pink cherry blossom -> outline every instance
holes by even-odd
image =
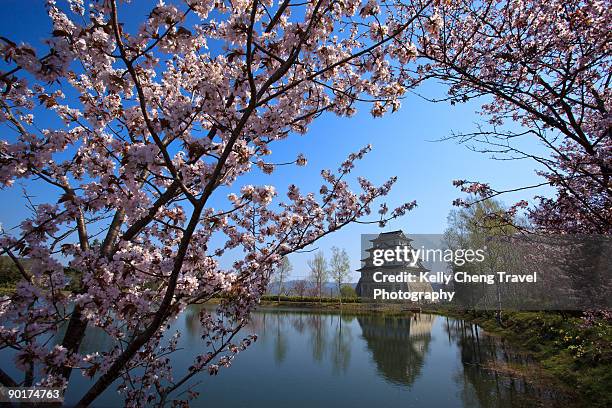
[[[255,171],[272,172],[280,165],[307,165],[303,154],[278,165],[267,160],[275,146],[307,131],[311,122],[325,112],[350,117],[359,102],[371,103],[374,117],[397,109],[401,97],[415,82],[405,67],[416,55],[409,31],[428,3],[404,5],[398,13],[380,13],[397,3],[370,0],[363,5],[354,1],[280,2],[194,0],[156,3],[137,27],[124,22],[130,2],[70,0],[68,4],[50,1],[47,7],[54,28],[44,50],[2,37],[0,49],[11,70],[1,73],[0,121],[10,136],[0,142],[0,182],[4,188],[14,188],[16,180],[49,185],[57,196],[31,199],[32,215],[18,222],[18,232],[5,232],[0,238],[2,252],[10,255],[24,275],[15,292],[0,301],[0,341],[16,350],[15,361],[27,385],[40,384],[64,387],[78,372],[96,381],[79,396],[79,406],[89,405],[117,379],[127,407],[161,404],[176,398],[194,375],[206,371],[213,375],[230,366],[235,356],[255,341],[256,337],[237,338],[266,287],[270,273],[284,257],[349,224],[368,215],[376,201],[390,192],[395,177],[378,187],[362,178],[361,191],[352,192],[347,179],[371,146],[352,154],[334,171],[324,171],[320,193],[305,192],[291,185],[286,196],[278,196],[276,186],[246,184],[243,177]],[[186,372],[174,372],[169,357],[177,348],[179,333],[168,333],[169,325],[186,307],[203,303],[215,296],[223,298],[215,313],[202,308],[199,318],[207,348]],[[116,341],[114,347],[84,355],[77,352],[87,329],[101,330]],[[373,221],[383,223],[415,207],[409,202]],[[236,258],[230,268],[222,268],[219,259],[229,252]],[[21,266],[21,258],[30,258],[31,270]],[[53,345],[45,340],[59,335],[60,343]],[[67,268],[58,261],[60,253],[67,261]]]

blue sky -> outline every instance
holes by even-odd
[[[360,174],[379,184],[391,176],[398,176],[399,180],[387,200],[390,206],[406,201],[417,200],[418,207],[399,220],[390,223],[383,231],[401,229],[408,233],[442,233],[446,226],[446,218],[452,207],[452,200],[463,195],[450,183],[457,178],[487,182],[497,189],[512,188],[537,183],[542,180],[535,175],[535,163],[525,161],[496,161],[451,141],[435,142],[455,132],[468,132],[475,129],[475,124],[484,120],[477,112],[480,104],[475,101],[465,104],[452,106],[446,103],[430,103],[415,95],[409,95],[403,102],[400,111],[374,120],[364,105],[353,118],[340,118],[330,114],[324,115],[314,122],[305,136],[295,135],[273,147],[272,161],[281,162],[294,159],[298,153],[305,153],[309,164],[304,168],[283,167],[270,176],[259,174],[245,178],[242,183],[274,184],[282,193],[291,182],[299,185],[302,191],[318,191],[321,184],[320,170],[326,168],[334,169],[351,153],[370,143],[374,149],[358,166],[352,174],[353,179]],[[50,24],[42,1],[4,0],[0,24],[0,34],[17,42],[27,42],[36,47],[41,47],[41,40],[50,32]],[[360,234],[381,232],[377,226],[352,225],[320,241],[317,246],[328,253],[332,245],[347,248],[353,269],[359,268]],[[5,228],[14,226],[27,215],[20,187],[17,183],[12,189],[0,192],[0,221]],[[313,254],[294,254],[290,258],[294,266],[293,279],[307,276],[306,259]],[[419,92],[429,97],[444,96],[444,86],[431,82],[420,88]],[[535,191],[503,195],[502,200],[509,203],[519,199],[531,197]],[[47,196],[55,193],[44,188],[36,188],[35,193],[39,202],[44,202]],[[5,128],[0,127],[3,139],[13,139],[13,135],[7,133]],[[352,280],[356,281],[358,275],[354,272]],[[138,12],[133,12],[134,18],[138,18]],[[540,150],[537,145],[529,148]]]

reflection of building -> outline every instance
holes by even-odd
[[[411,259],[391,262],[386,262],[381,266],[374,266],[374,251],[391,249],[394,250],[398,247],[405,248],[409,251],[413,248],[411,244],[411,239],[407,237],[401,230],[382,233],[372,240],[372,247],[366,250],[369,254],[366,258],[362,260],[363,266],[357,270],[361,275],[356,288],[357,295],[362,297],[373,298],[374,289],[378,288],[390,291],[430,292],[433,291],[431,284],[427,281],[423,282],[405,283],[385,283],[375,282],[373,278],[373,274],[380,271],[385,275],[398,275],[404,273],[412,273],[418,278],[420,272],[428,271],[418,258],[414,264]]]
[[[411,385],[419,375],[431,340],[431,330],[436,317],[432,315],[423,315],[419,314],[411,318],[403,318],[372,316],[357,317],[362,330],[362,335],[365,340],[379,371],[384,378],[392,382],[405,385]]]

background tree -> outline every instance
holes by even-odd
[[[489,126],[479,126],[478,132],[458,134],[454,138],[498,159],[524,159],[534,161],[542,170],[538,171],[545,181],[531,186],[517,186],[509,192],[549,185],[557,189],[555,198],[536,197],[536,204],[528,212],[533,223],[541,229],[554,232],[612,233],[612,127],[609,119],[612,96],[609,85],[612,77],[610,45],[612,41],[612,8],[604,1],[485,0],[477,2],[461,0],[449,2],[438,2],[421,21],[424,30],[420,31],[419,54],[427,63],[417,66],[421,79],[436,78],[449,85],[448,97],[444,99],[454,103],[485,97],[482,113],[488,117]],[[454,183],[468,193],[477,193],[484,200],[509,191],[496,189],[477,181],[458,180]],[[528,201],[520,201],[508,209],[508,220],[520,208],[528,208]],[[457,200],[457,205],[467,205],[467,201]],[[537,150],[528,147],[536,145],[545,147]]]
[[[178,395],[194,395],[178,391],[202,370],[214,375],[254,340],[236,338],[267,285],[267,277],[283,257],[371,213],[374,200],[389,193],[394,177],[379,187],[360,177],[358,193],[350,191],[346,178],[370,147],[350,155],[337,171],[324,170],[320,194],[302,193],[297,185],[289,185],[286,198],[277,197],[275,186],[246,184],[242,175],[273,172],[276,166],[267,159],[273,146],[308,130],[308,125],[326,110],[345,117],[354,114],[356,101],[370,103],[374,117],[394,109],[413,80],[403,67],[415,56],[404,50],[410,27],[428,3],[413,2],[400,13],[381,13],[381,7],[393,6],[394,2],[368,2],[361,10],[358,2],[240,2],[197,0],[160,2],[148,12],[133,13],[132,4],[108,0],[85,5],[78,1],[47,4],[53,30],[42,51],[16,40],[0,37],[0,50],[9,69],[0,73],[0,127],[5,136],[0,143],[0,183],[6,188],[24,182],[33,213],[0,237],[0,247],[20,271],[25,269],[19,260],[27,256],[33,265],[17,284],[15,293],[2,298],[0,343],[15,350],[15,360],[23,378],[15,379],[0,370],[0,379],[5,386],[66,386],[75,370],[94,381],[79,398],[77,406],[90,405],[114,382],[125,397],[127,405],[164,405]],[[211,344],[185,373],[172,371],[170,354],[177,348],[179,333],[166,333],[166,324],[189,305],[203,303],[216,295],[224,299],[215,314],[203,308],[200,314],[204,337]],[[87,329],[93,326],[117,340],[113,348],[90,354],[78,353]],[[69,281],[58,254],[83,278],[73,291],[65,291]],[[27,192],[41,183],[54,190],[37,203]],[[406,203],[384,217],[383,223],[410,210],[415,203]],[[218,261],[228,252],[240,255],[227,270]],[[142,21],[124,21],[127,14],[148,16]],[[295,165],[306,165],[306,158],[296,152]],[[46,341],[61,335],[59,345]],[[99,245],[90,244],[92,237],[100,237]]]
[[[499,271],[514,271],[512,260],[513,251],[507,239],[517,232],[518,220],[508,223],[503,221],[501,216],[505,211],[501,203],[492,199],[481,201],[477,201],[465,208],[454,210],[449,214],[447,230],[444,235],[446,245],[453,251],[470,249],[483,251],[484,255],[482,262],[467,262],[461,265],[451,262],[449,266],[453,272],[464,272],[470,275],[480,275],[487,274],[495,276]],[[501,286],[498,281],[492,285],[483,282],[482,284],[453,282],[457,302],[464,305],[468,308],[496,306],[496,317],[501,324],[502,295],[506,300],[516,294],[507,293],[512,286],[507,284]]]
[[[322,251],[318,251],[313,258],[307,261],[310,271],[309,279],[313,286],[313,289],[321,302],[322,293],[324,285],[328,278],[328,271],[327,262],[323,252]]]
[[[273,274],[272,280],[277,288],[278,301],[280,302],[280,298],[284,291],[284,284],[286,280],[291,272],[293,268],[288,258],[286,256],[282,258],[280,263]]]
[[[23,277],[23,273],[29,274],[29,261],[26,259],[21,259],[17,261],[24,267],[23,272],[18,268],[15,261],[8,256],[0,256],[0,287],[7,288],[11,288],[15,286]]]
[[[349,276],[350,267],[350,263],[348,255],[345,249],[340,249],[334,246],[332,249],[332,256],[330,260],[330,266],[329,270],[332,278],[336,285],[338,293],[339,303],[342,304],[342,296],[341,291],[342,285],[346,280]]]
[[[352,285],[351,285],[346,284],[342,285],[340,289],[340,293],[341,297],[346,298],[353,298],[357,297],[356,291]]]
[[[306,293],[308,288],[308,283],[305,279],[301,279],[296,281],[295,281],[293,286],[293,290],[296,295],[301,297],[305,296]]]

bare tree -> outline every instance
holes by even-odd
[[[332,256],[330,262],[330,272],[335,283],[337,287],[338,293],[339,303],[342,304],[342,300],[341,289],[343,283],[345,283],[349,275],[350,265],[349,258],[347,253],[345,249],[341,249],[336,247],[332,247]]]
[[[273,274],[272,278],[272,282],[276,285],[278,285],[277,292],[278,298],[279,303],[281,294],[282,295],[284,288],[284,284],[286,280],[293,268],[288,258],[285,255],[277,268]]]
[[[293,289],[296,295],[301,297],[304,296],[308,288],[308,282],[302,279],[295,282]]]
[[[321,302],[323,284],[324,284],[328,276],[327,262],[324,255],[323,251],[318,251],[312,259],[308,260],[308,265],[310,269],[310,274],[309,278],[313,285],[316,293],[319,298]]]

